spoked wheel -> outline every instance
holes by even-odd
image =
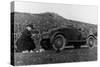
[[[96,40],[93,36],[89,36],[87,39],[87,44],[89,48],[93,48],[96,42]]]
[[[53,47],[56,51],[60,51],[64,49],[66,41],[63,35],[59,34],[55,36],[53,43]]]

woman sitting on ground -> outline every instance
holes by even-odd
[[[23,31],[21,36],[19,38],[16,43],[17,48],[17,52],[20,52],[28,50],[29,51],[34,50],[36,47],[34,41],[31,37],[32,36],[33,36],[32,30],[34,29],[33,26],[34,25],[27,25],[25,30]],[[34,35],[35,37],[35,34]]]

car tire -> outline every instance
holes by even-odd
[[[53,45],[52,45],[55,50],[58,51],[59,50],[60,51],[64,49],[66,43],[66,39],[65,38],[62,34],[58,34],[54,37],[53,41]]]
[[[96,40],[93,36],[89,36],[86,41],[86,45],[87,44],[89,48],[94,48],[94,46],[96,42]]]

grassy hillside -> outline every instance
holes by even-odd
[[[37,14],[24,13],[14,12],[15,13],[11,13],[11,17],[14,17],[14,26],[15,40],[18,39],[18,38],[23,30],[24,30],[25,26],[25,25],[29,24],[33,24],[33,26],[37,29],[39,29],[41,33],[48,30],[55,28],[64,26],[65,27],[74,27],[81,30],[85,36],[86,35],[87,35],[89,31],[89,30],[93,30],[92,31],[96,36],[97,34],[97,25],[85,23],[83,22],[70,19],[63,18],[63,17],[55,13],[51,13],[49,12]]]

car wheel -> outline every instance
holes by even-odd
[[[93,36],[89,36],[87,39],[87,44],[89,48],[93,48],[95,44],[96,40]]]
[[[56,51],[60,50],[59,51],[63,50],[65,46],[66,40],[63,35],[59,34],[55,36],[53,42],[53,47]]]

